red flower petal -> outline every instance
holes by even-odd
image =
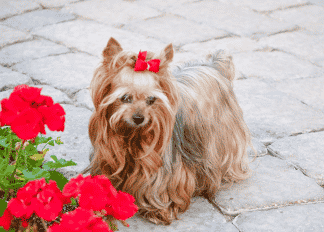
[[[63,108],[60,104],[57,103],[50,107],[42,106],[38,108],[38,111],[43,115],[44,121],[44,122],[48,127],[51,131],[64,131],[65,118],[65,114],[66,114]]]
[[[119,191],[118,194],[117,200],[111,206],[113,212],[112,216],[117,219],[120,220],[125,220],[131,217],[138,211],[138,207],[134,204],[135,200],[135,198],[131,195],[127,193]]]
[[[103,209],[109,200],[108,196],[107,198],[107,193],[105,193],[104,188],[98,184],[95,180],[91,179],[89,179],[84,181],[84,182],[80,188],[81,195],[79,201],[80,208],[81,207],[87,209],[92,209],[95,211],[99,211]]]
[[[92,210],[89,210],[81,208],[78,208],[73,211],[62,215],[60,227],[61,231],[68,232],[72,232],[83,231],[84,228],[85,230],[87,226],[93,222],[96,221],[97,216],[94,214]]]
[[[61,224],[55,223],[51,226],[47,228],[49,229],[46,231],[51,232],[61,232],[62,231],[60,225]]]
[[[45,189],[37,195],[37,201],[34,197],[34,202],[32,201],[33,204],[35,204],[35,209],[36,213],[39,217],[44,219],[48,221],[51,221],[55,219],[59,214],[63,208],[63,204],[59,198],[57,197],[53,191],[49,189]]]
[[[51,107],[54,103],[52,97],[48,96],[41,95],[35,100],[34,105],[35,107],[44,106]]]
[[[103,218],[97,218],[95,222],[92,223],[86,228],[93,232],[103,232],[101,231],[109,232],[113,232],[109,227],[107,223],[106,222],[101,219]]]
[[[84,178],[82,174],[80,174],[75,178],[71,178],[71,180],[64,186],[63,191],[63,196],[70,198],[73,197],[75,198],[76,197],[80,194],[80,187],[84,182],[85,179],[91,179],[91,177],[90,175]]]
[[[21,98],[28,102],[30,102],[34,101],[40,96],[41,88],[34,87],[30,87],[27,85],[20,85],[15,87],[13,93],[17,93]]]
[[[39,133],[40,132],[45,132],[44,125],[42,121],[42,116],[37,110],[30,108],[24,111],[15,118],[15,119],[11,124],[11,128],[14,133],[21,139],[23,140],[27,140],[35,138]]]
[[[5,230],[9,230],[11,223],[12,219],[13,221],[13,216],[9,210],[8,207],[4,212],[3,216],[1,217],[0,218],[0,226],[2,226]]]

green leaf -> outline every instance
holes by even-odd
[[[76,206],[77,205],[76,200],[72,197],[70,199],[71,201],[71,205],[75,205]]]
[[[4,215],[3,214],[5,210],[7,207],[7,201],[6,203],[5,199],[0,199],[0,217]]]
[[[38,144],[46,143],[52,139],[52,137],[47,138],[42,136],[37,136],[39,137],[36,137],[35,142],[38,146]]]
[[[5,147],[6,148],[10,146],[8,145],[10,145],[8,141],[9,141],[7,137],[1,136],[0,137],[0,146]]]
[[[38,151],[35,146],[36,145],[30,144],[27,146],[26,145],[25,151],[26,151],[28,155],[38,154]]]
[[[54,140],[50,140],[48,143],[49,145],[54,146],[55,144],[54,143],[55,141]]]
[[[62,191],[64,186],[65,186],[66,183],[68,183],[68,179],[64,177],[64,175],[56,171],[49,171],[50,175],[50,179],[56,181],[57,185],[60,189]]]
[[[44,170],[55,169],[65,167],[72,166],[76,166],[77,164],[71,160],[69,161],[64,160],[66,159],[60,159],[59,161],[55,155],[52,155],[51,158],[56,162],[50,161],[49,161],[44,164],[43,163],[43,168]]]
[[[59,145],[64,144],[61,140],[60,136],[59,138],[58,136],[57,139],[56,138],[55,143]]]
[[[40,169],[42,168],[36,167],[38,168],[34,168],[31,172],[26,170],[22,170],[22,174],[23,173],[26,180],[30,180],[41,179],[39,178],[45,177],[47,180],[50,176],[50,174],[45,170]]]

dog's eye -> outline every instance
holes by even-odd
[[[124,103],[131,103],[132,101],[132,96],[130,95],[126,94],[124,95],[119,99]]]
[[[153,96],[151,96],[147,98],[146,101],[147,105],[151,105],[155,103],[153,102],[155,102],[157,98]]]

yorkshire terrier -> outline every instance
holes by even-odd
[[[209,55],[206,60],[186,63],[172,72],[168,68],[175,52],[171,43],[159,54],[148,52],[135,53],[123,51],[122,47],[114,38],[110,38],[103,52],[103,60],[95,71],[91,84],[91,95],[95,108],[89,122],[89,136],[95,152],[90,155],[90,165],[83,173],[89,172],[93,175],[104,174],[109,178],[116,189],[127,192],[135,197],[140,215],[154,223],[167,225],[188,209],[193,196],[203,196],[212,202],[217,191],[237,181],[245,179],[250,175],[247,156],[247,146],[252,146],[249,130],[243,119],[243,114],[233,91],[234,67],[231,56],[227,55],[222,51]]]

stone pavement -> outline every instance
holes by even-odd
[[[53,148],[49,153],[68,160],[73,159],[79,165],[61,170],[70,178],[89,164],[88,158],[90,143],[87,132],[88,121],[93,108],[88,89],[94,69],[100,60],[101,53],[109,38],[113,36],[121,43],[124,49],[136,51],[143,50],[159,51],[171,41],[176,47],[174,65],[193,59],[199,59],[218,49],[227,49],[233,56],[236,68],[235,92],[243,110],[245,119],[253,135],[253,142],[259,154],[251,164],[253,174],[251,178],[236,184],[228,190],[219,192],[214,199],[220,210],[201,197],[194,198],[190,209],[169,226],[156,226],[136,216],[128,220],[130,228],[120,226],[120,231],[202,231],[206,232],[225,231],[237,232],[268,231],[324,231],[324,42],[324,0],[220,0],[216,1],[200,0],[23,0],[0,0],[0,99],[8,97],[15,85],[26,84],[43,87],[42,94],[52,96],[54,101],[62,104],[66,112],[66,130],[62,133],[47,133],[52,136],[60,136],[65,144]]]

